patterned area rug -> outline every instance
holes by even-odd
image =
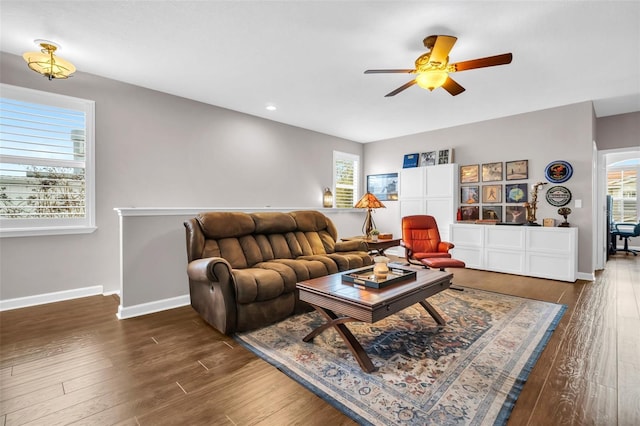
[[[420,305],[415,305],[374,324],[355,322],[347,324],[372,360],[377,370],[369,374],[363,372],[335,329],[326,330],[309,343],[303,343],[302,338],[325,321],[317,312],[306,313],[265,328],[235,335],[237,340],[258,355],[339,409],[360,424],[383,425],[472,425],[505,424],[526,379],[564,312],[566,306],[466,288],[463,292],[448,290],[429,298],[429,302],[439,311],[448,324],[441,328]]]

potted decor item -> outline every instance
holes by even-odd
[[[391,260],[385,256],[376,256],[373,258],[374,262],[374,266],[373,270],[374,274],[376,280],[380,281],[386,279],[389,272],[388,263]]]
[[[561,227],[569,227],[570,225],[568,221],[567,220],[567,216],[572,212],[570,208],[566,207],[561,207],[563,208],[558,209],[558,214],[564,217],[564,222],[563,222],[558,226]]]
[[[370,232],[370,237],[372,241],[377,242],[379,237],[380,231],[376,229],[372,229]]]

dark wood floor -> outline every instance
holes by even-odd
[[[160,424],[281,425],[289,424],[346,425],[356,424],[319,398],[237,344],[234,340],[211,329],[188,307],[121,321],[116,319],[117,297],[97,296],[0,313],[0,425],[37,424],[156,425]],[[456,284],[565,304],[568,309],[529,378],[509,420],[509,425],[640,425],[640,259],[622,254],[611,258],[595,282],[567,283],[470,270],[454,270]]]

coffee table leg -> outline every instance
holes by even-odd
[[[446,322],[442,317],[431,304],[430,304],[425,300],[419,302],[425,309],[433,318],[437,323],[437,324],[441,326],[446,325]]]
[[[328,328],[334,327],[340,335],[356,359],[361,368],[366,372],[369,373],[376,369],[371,360],[355,337],[344,323],[358,321],[356,319],[344,316],[342,317],[337,316],[333,311],[316,306],[313,307],[324,316],[328,322],[317,328],[303,338],[303,342],[308,342]]]

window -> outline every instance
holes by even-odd
[[[638,171],[640,167],[640,159],[632,159],[611,164],[607,169],[607,182],[608,194],[612,196],[613,205],[612,208],[612,220],[615,222],[623,222],[634,223],[638,221],[637,197],[638,185]]]
[[[358,199],[359,156],[342,152],[334,151],[333,160],[333,170],[335,194],[334,195],[335,208],[353,208]]]
[[[81,99],[2,84],[0,104],[0,236],[24,236],[92,232],[95,228],[94,195],[94,102]]]

